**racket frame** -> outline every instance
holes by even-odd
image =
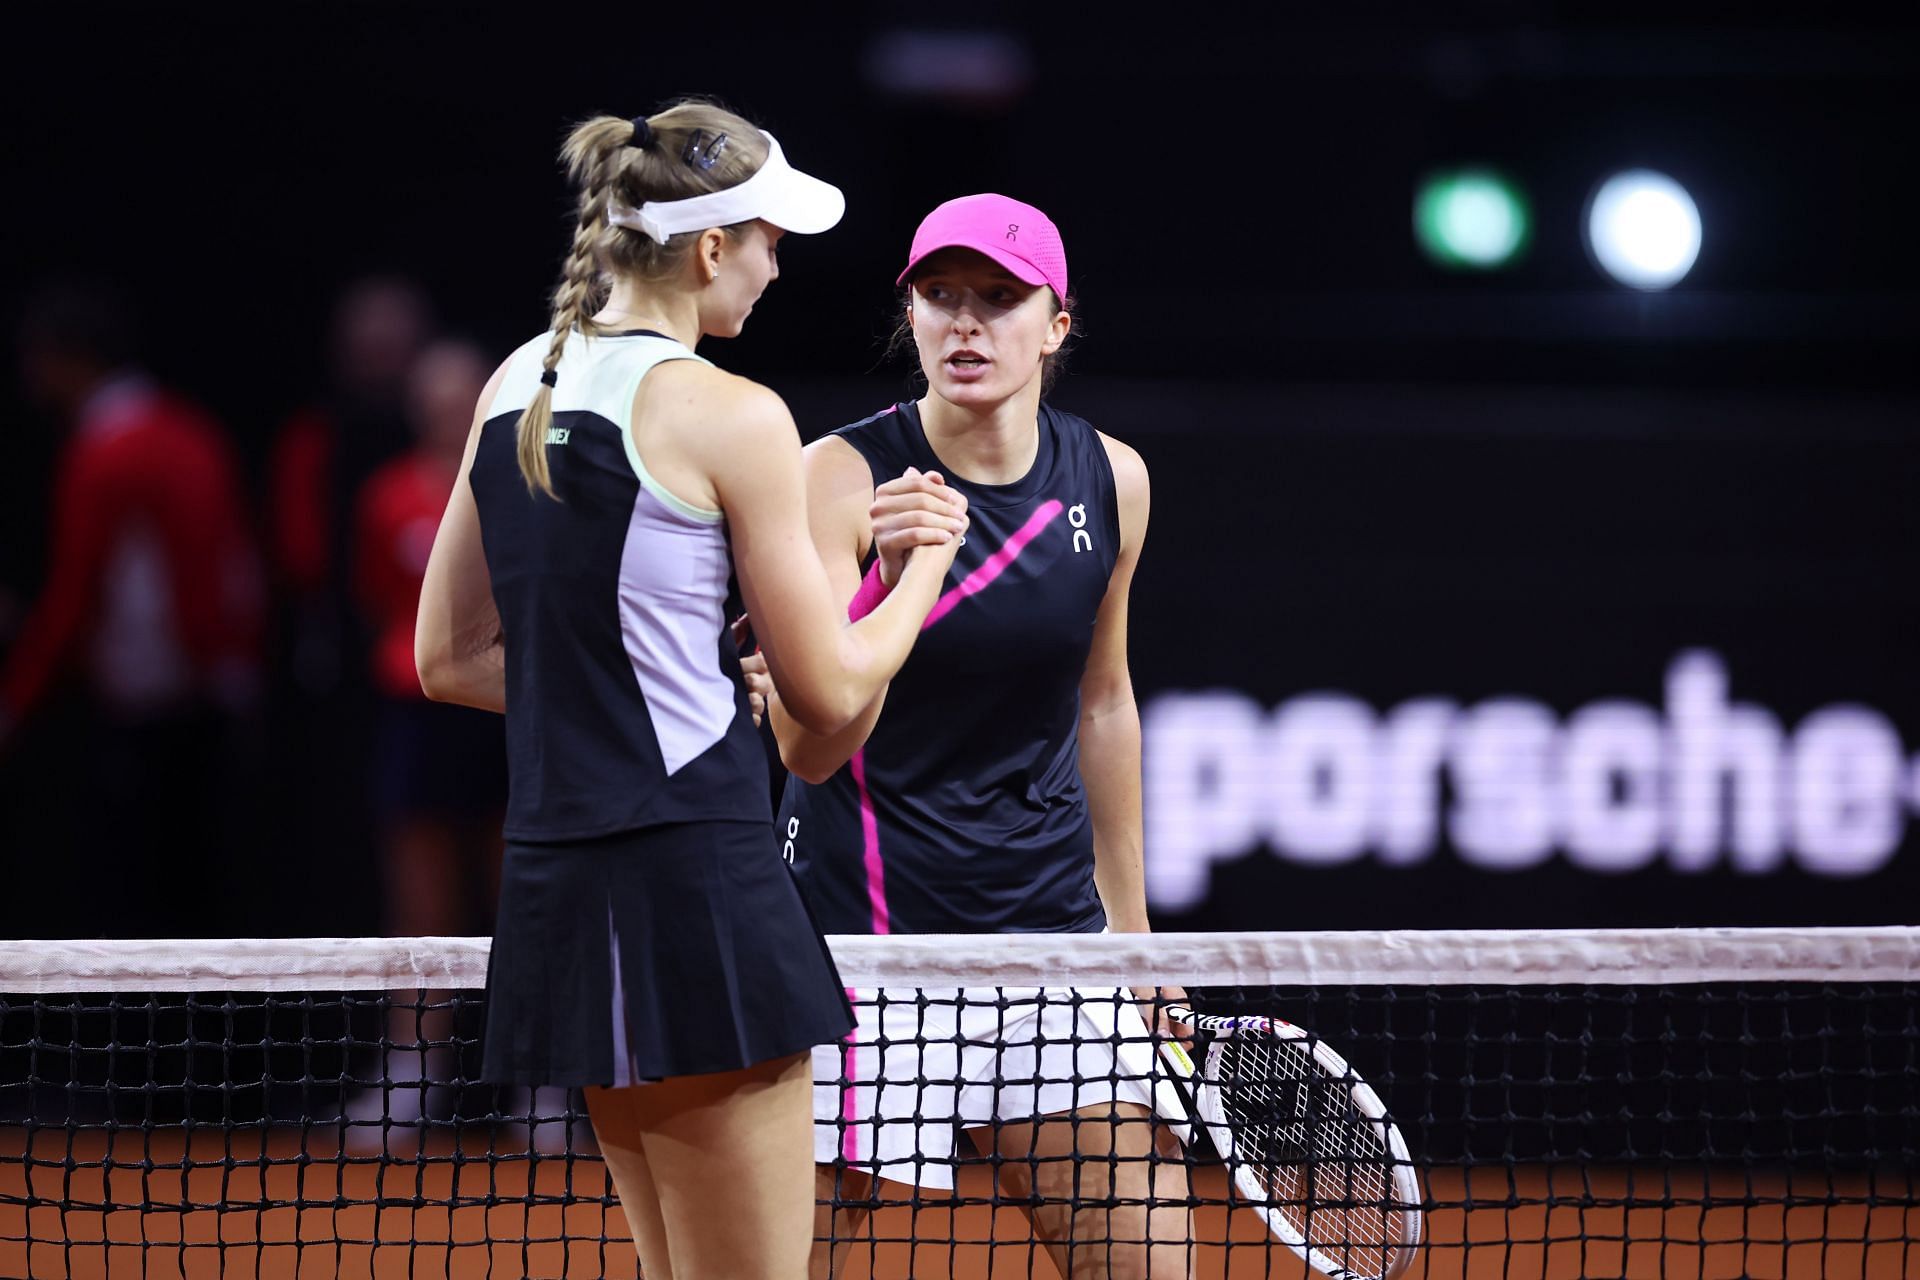
[[[1196,1125],[1228,1166],[1234,1187],[1267,1224],[1272,1234],[1328,1280],[1393,1280],[1407,1269],[1421,1240],[1423,1195],[1406,1143],[1375,1091],[1351,1067],[1345,1059],[1322,1040],[1291,1023],[1256,1015],[1223,1016],[1199,1014],[1183,1006],[1168,1007],[1168,1020],[1209,1033],[1213,1038],[1203,1064],[1197,1065],[1183,1044],[1163,1038],[1159,1045],[1159,1059],[1171,1068],[1171,1077],[1156,1076],[1153,1087],[1158,1111],[1183,1144],[1192,1148]],[[1391,1158],[1387,1171],[1404,1238],[1392,1247],[1381,1275],[1373,1276],[1344,1267],[1311,1244],[1268,1202],[1269,1196],[1252,1173],[1240,1164],[1231,1126],[1221,1105],[1217,1074],[1227,1040],[1250,1032],[1302,1043],[1319,1069],[1345,1088],[1354,1108],[1367,1122]]]

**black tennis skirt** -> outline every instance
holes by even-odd
[[[627,1086],[673,1076],[733,1070],[840,1039],[855,1023],[829,952],[774,841],[770,824],[715,820],[662,826],[556,845],[509,842],[505,851],[497,926],[490,957],[482,1077],[498,1083]]]

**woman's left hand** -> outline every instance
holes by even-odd
[[[739,659],[748,694],[749,704],[756,729],[764,722],[768,700],[772,693],[773,687],[765,657],[756,646],[752,653],[743,655]],[[747,616],[743,614],[731,624],[732,636],[737,646],[745,646],[751,635]]]
[[[1139,1006],[1142,1019],[1151,1031],[1156,1041],[1175,1040],[1191,1052],[1192,1046],[1192,1032],[1185,1025],[1171,1020],[1166,1013],[1170,1007],[1191,1008],[1185,989],[1177,985],[1133,987],[1132,992]]]

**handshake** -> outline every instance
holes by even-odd
[[[900,477],[876,487],[868,512],[870,543],[876,555],[880,590],[875,593],[876,599],[897,584],[906,565],[918,548],[930,547],[950,565],[969,528],[966,497],[946,484],[940,473],[909,467]],[[773,688],[765,657],[757,648],[740,658],[755,727],[762,724]],[[744,614],[732,624],[735,645],[744,649],[750,642],[748,619]]]
[[[940,473],[909,467],[903,475],[876,488],[869,510],[872,545],[878,558],[881,582],[887,589],[893,587],[916,548],[924,546],[963,546],[968,525],[966,497],[947,485]]]

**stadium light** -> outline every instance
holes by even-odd
[[[1531,234],[1531,215],[1525,196],[1516,183],[1489,169],[1465,169],[1431,175],[1422,182],[1415,197],[1414,224],[1416,239],[1427,256],[1438,265],[1449,269],[1494,270],[1512,263],[1525,249]]]
[[[1663,290],[1680,281],[1697,261],[1703,229],[1698,210],[1688,192],[1674,179],[1652,170],[1638,169],[1618,173],[1604,180],[1589,202],[1586,223],[1587,245],[1596,262],[1619,283],[1643,290]]]

